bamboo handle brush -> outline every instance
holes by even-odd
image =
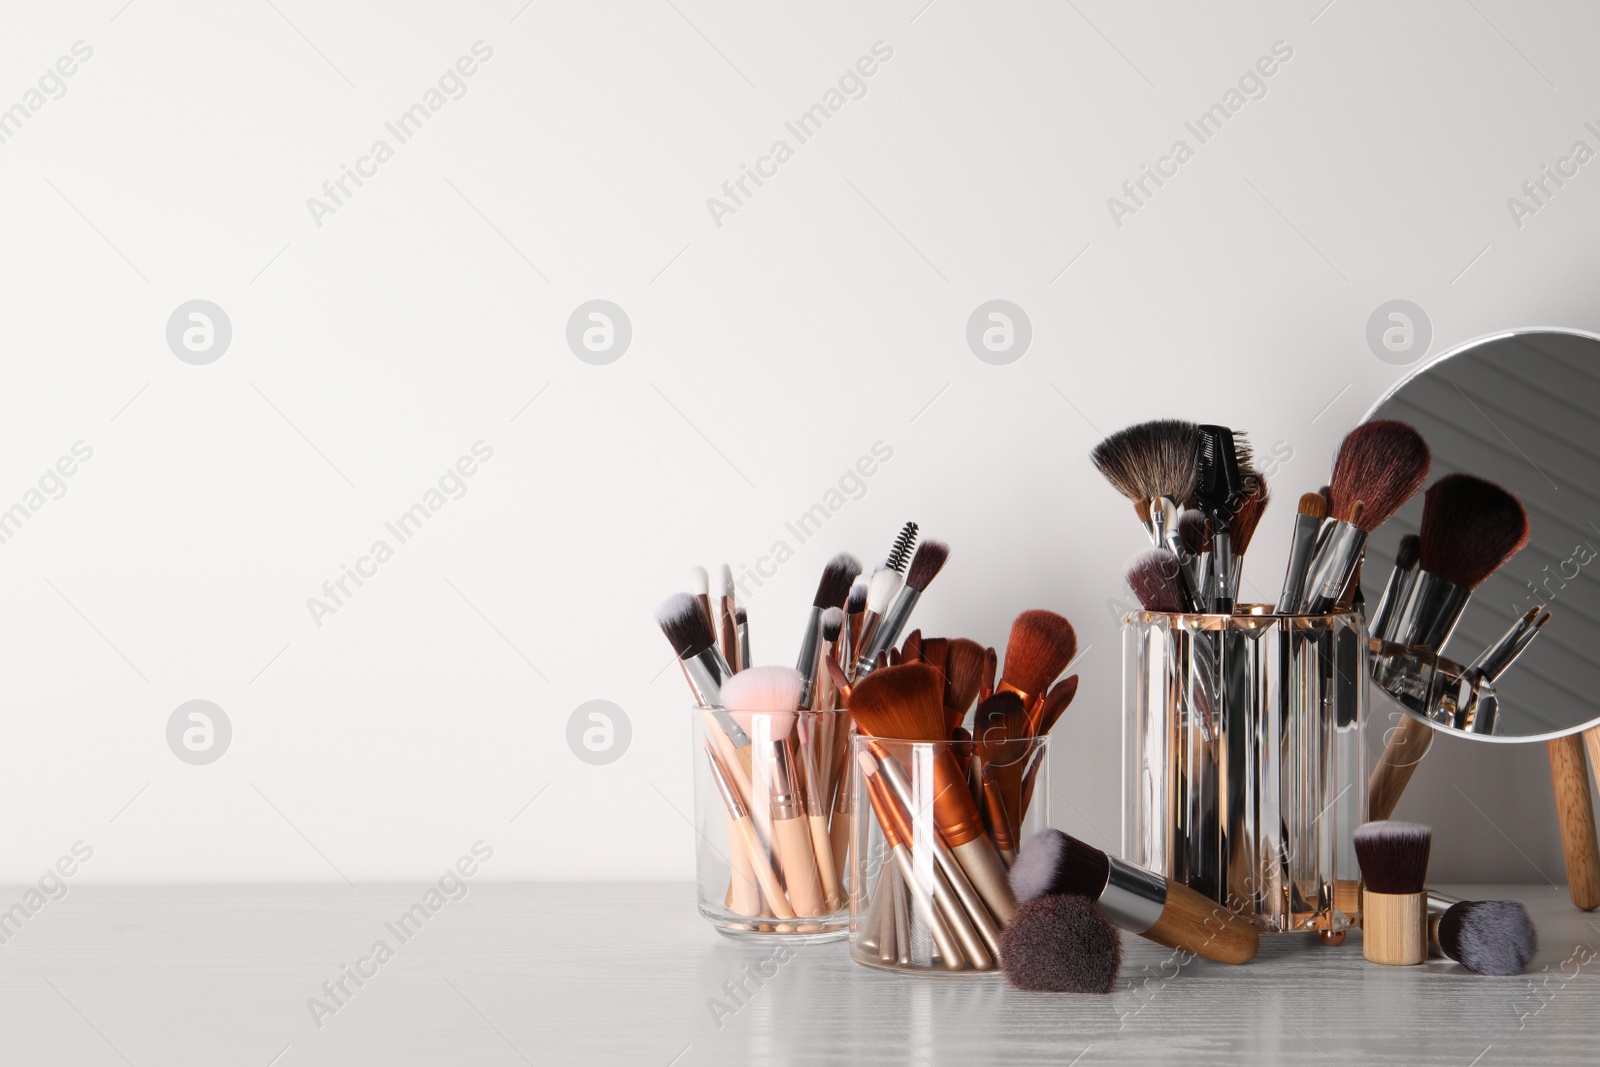
[[[1401,720],[1390,736],[1380,759],[1369,777],[1368,790],[1369,819],[1381,822],[1391,817],[1417,766],[1426,754],[1434,738],[1434,728],[1410,714],[1401,713]]]
[[[1584,753],[1584,740],[1574,734],[1550,740],[1547,744],[1571,900],[1578,909],[1590,911],[1600,907],[1600,845],[1597,841],[1595,817],[1590,796],[1590,781]]]

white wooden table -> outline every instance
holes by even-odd
[[[286,1067],[316,1064],[794,1064],[1283,1064],[1421,1063],[1453,1067],[1600,1063],[1600,918],[1573,910],[1561,888],[1439,887],[1459,894],[1527,900],[1542,935],[1539,956],[1526,976],[1490,980],[1437,960],[1416,968],[1379,968],[1363,962],[1357,934],[1335,949],[1298,937],[1266,939],[1258,961],[1240,969],[1193,962],[1174,976],[1161,970],[1170,953],[1130,937],[1120,987],[1103,998],[1018,994],[998,979],[908,978],[852,964],[842,944],[797,948],[731,1016],[711,1008],[713,997],[733,1005],[723,986],[773,955],[771,945],[739,945],[714,933],[694,911],[691,887],[679,884],[473,885],[400,939],[388,925],[424,896],[422,886],[72,887],[67,897],[44,905],[0,946],[0,1063]],[[338,1004],[322,988],[365,957],[363,985],[347,977]],[[380,939],[394,952],[381,964],[367,955]],[[312,996],[331,1008],[313,1018]]]

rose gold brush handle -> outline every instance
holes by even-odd
[[[730,865],[730,885],[728,904],[731,910],[739,914],[749,916],[759,916],[761,912],[761,896],[747,844],[731,813],[725,813]]]
[[[1547,744],[1571,900],[1581,910],[1590,911],[1600,907],[1600,845],[1597,841],[1595,820],[1590,793],[1590,782],[1584,754],[1584,739],[1574,735],[1552,739]]]
[[[788,906],[767,852],[743,803],[736,793],[723,766],[713,751],[709,747],[706,752],[714,780],[724,802],[726,812],[746,850],[767,905],[778,919],[794,919],[796,914]]]
[[[1369,778],[1368,789],[1369,821],[1380,821],[1390,819],[1413,773],[1431,745],[1435,731],[1431,726],[1408,714],[1402,714],[1401,721],[1390,736],[1380,759]]]

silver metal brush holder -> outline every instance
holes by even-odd
[[[1268,606],[1241,606],[1234,615],[1132,613],[1123,619],[1123,858],[1177,880],[1270,931],[1319,931],[1332,936],[1359,921],[1359,869],[1352,836],[1366,816],[1365,728],[1369,686],[1369,644],[1360,614],[1278,615]]]

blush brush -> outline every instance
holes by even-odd
[[[998,689],[1016,692],[1029,707],[1040,698],[1077,654],[1077,638],[1069,620],[1048,610],[1032,609],[1018,615],[1010,630]]]

